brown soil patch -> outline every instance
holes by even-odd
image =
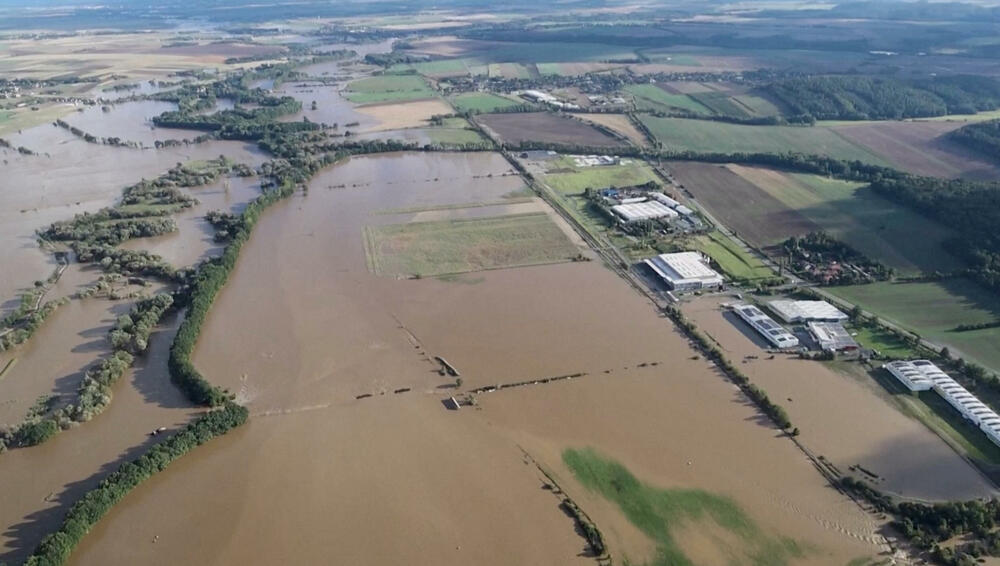
[[[931,121],[919,121],[907,122],[891,121],[832,127],[836,132],[849,140],[867,147],[902,169],[916,174],[949,178],[964,178],[986,180],[1000,179],[1000,168],[988,159],[948,139],[947,134],[965,125],[965,122]]]
[[[725,165],[689,162],[674,162],[669,165],[677,180],[716,216],[723,223],[749,242],[761,247],[775,244],[792,235],[799,235],[818,230],[817,226],[799,213],[790,209],[778,200],[731,170]]]
[[[370,105],[356,107],[357,111],[378,120],[378,124],[364,129],[363,132],[370,132],[419,127],[428,126],[430,118],[436,115],[450,114],[454,111],[447,103],[439,99],[429,99],[410,102]]]
[[[495,132],[503,140],[510,143],[533,141],[561,144],[568,144],[612,148],[621,146],[622,142],[601,132],[593,127],[573,119],[543,112],[527,113],[487,114],[476,118],[479,122]]]
[[[611,129],[621,134],[629,139],[634,143],[641,146],[647,143],[646,137],[639,131],[625,115],[621,114],[611,114],[592,113],[579,115],[580,118],[603,126]]]

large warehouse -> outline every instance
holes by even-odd
[[[610,207],[611,209],[625,224],[646,220],[650,220],[662,218],[676,218],[679,214],[664,204],[654,200],[647,200],[643,199],[642,202],[630,202]]]
[[[818,300],[807,301],[803,300],[773,300],[768,303],[770,309],[780,318],[787,323],[800,323],[812,321],[833,322],[842,322],[848,319],[847,315],[826,301]]]
[[[733,306],[734,312],[765,338],[768,342],[777,347],[782,349],[795,347],[799,345],[799,340],[785,329],[776,323],[768,316],[755,306],[744,304],[738,304]]]
[[[672,290],[685,291],[722,287],[723,277],[710,267],[708,258],[697,252],[680,252],[678,253],[662,254],[658,256],[644,260],[645,264],[662,279]]]
[[[932,389],[964,417],[975,425],[995,444],[1000,445],[1000,416],[930,361],[926,360],[916,360],[912,361],[893,361],[882,366],[911,391],[926,391]]]

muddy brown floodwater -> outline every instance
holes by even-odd
[[[769,360],[763,342],[752,329],[731,313],[720,309],[721,304],[735,299],[731,297],[704,297],[684,305],[684,311],[702,330],[714,339],[733,362],[787,410],[793,423],[801,429],[801,441],[818,455],[822,455],[844,471],[850,466],[859,465],[879,476],[878,489],[914,498],[937,500],[967,499],[996,495],[996,488],[969,463],[920,422],[903,414],[886,399],[881,387],[874,380],[851,376],[834,370],[827,365],[780,354]]]
[[[367,224],[418,218],[418,207],[446,215],[454,204],[494,201],[522,185],[504,160],[493,154],[405,154],[355,158],[324,171],[311,182],[309,192],[275,205],[263,215],[207,321],[194,360],[208,379],[232,389],[253,414],[248,425],[190,454],[133,491],[84,540],[71,560],[72,564],[169,564],[326,563],[332,556],[344,563],[529,564],[594,564],[574,527],[521,448],[554,472],[609,534],[615,555],[649,558],[654,546],[611,505],[585,491],[560,463],[562,449],[592,445],[623,461],[642,479],[667,487],[697,487],[732,496],[765,530],[793,538],[809,550],[801,564],[842,563],[879,552],[876,522],[822,480],[805,457],[704,361],[692,360],[687,342],[640,296],[596,261],[472,273],[444,280],[379,278],[367,270],[362,232]],[[581,378],[481,395],[481,410],[448,411],[441,402],[455,392],[452,378],[440,376],[431,356],[444,356],[463,374],[463,388],[580,372]],[[684,548],[696,563],[714,551],[692,542]]]
[[[14,449],[0,455],[0,485],[5,486],[0,511],[0,563],[19,564],[28,556],[45,534],[56,529],[71,505],[123,462],[136,458],[156,439],[148,433],[160,427],[176,428],[185,424],[196,411],[170,382],[166,370],[167,354],[179,321],[175,315],[169,318],[151,337],[148,351],[114,388],[114,399],[106,411],[89,422],[60,433],[42,445],[26,449]],[[19,379],[48,378],[48,375],[20,375]],[[104,340],[102,336],[89,336],[88,341]],[[47,340],[36,342],[39,346],[50,344]],[[94,298],[92,304],[109,302]]]
[[[12,150],[0,149],[0,226],[0,294],[0,310],[5,311],[13,306],[17,293],[37,280],[45,280],[55,267],[53,257],[39,249],[35,233],[53,222],[72,218],[75,214],[94,211],[117,202],[123,188],[142,179],[152,179],[164,173],[179,162],[215,158],[222,154],[241,163],[256,167],[268,157],[251,145],[240,142],[220,141],[157,150],[122,148],[87,143],[61,128],[45,125],[25,130],[21,133],[6,137],[15,147],[23,145],[41,154],[26,157]],[[123,130],[122,136],[127,138],[131,131]]]

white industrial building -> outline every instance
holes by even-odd
[[[799,342],[798,338],[776,323],[767,315],[755,306],[744,304],[738,304],[733,307],[734,312],[765,338],[770,343],[779,348],[792,348],[798,346]]]
[[[978,427],[995,444],[1000,446],[1000,416],[930,361],[926,360],[916,360],[912,361],[893,361],[882,366],[911,391],[926,391],[932,389],[968,420]]]
[[[708,258],[697,252],[681,252],[677,253],[663,254],[643,261],[672,289],[679,291],[687,291],[721,287],[723,283],[723,277],[710,267]]]
[[[653,199],[671,208],[675,208],[681,206],[679,202],[666,195],[662,193],[656,192],[651,192],[649,196]]]
[[[826,301],[816,300],[809,301],[799,300],[773,300],[768,303],[769,307],[779,318],[788,323],[799,323],[811,321],[842,322],[848,319],[847,315]]]
[[[816,321],[812,321],[807,324],[811,336],[819,345],[821,349],[833,352],[856,350],[860,347],[847,330],[840,323],[834,322]]]
[[[659,202],[642,199],[642,202],[630,202],[610,207],[613,213],[621,219],[625,224],[646,220],[650,220],[662,218],[675,218],[679,215],[673,210],[667,206]]]

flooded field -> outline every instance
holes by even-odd
[[[879,476],[878,489],[909,497],[932,500],[977,498],[997,494],[996,487],[924,425],[900,412],[885,396],[884,390],[875,381],[838,372],[827,365],[783,355],[768,360],[763,342],[750,327],[733,315],[720,310],[720,304],[733,299],[705,297],[685,305],[684,311],[703,331],[714,339],[726,353],[752,381],[762,387],[787,410],[792,422],[801,429],[801,441],[817,455],[822,455],[842,470],[858,464]]]
[[[91,421],[57,435],[43,445],[27,449],[15,449],[0,455],[0,485],[18,487],[5,490],[0,512],[0,563],[19,564],[33,550],[44,534],[56,528],[70,505],[123,462],[137,457],[155,440],[148,433],[159,427],[176,428],[186,423],[194,411],[178,390],[171,385],[165,368],[168,350],[179,321],[176,317],[169,317],[151,337],[149,350],[114,388],[114,399],[105,412]],[[41,333],[67,326],[63,323],[43,328],[36,345],[49,344],[52,337],[42,337]],[[44,373],[16,376],[22,380],[50,377]],[[15,376],[0,382],[0,398],[7,399],[4,389]],[[104,335],[88,334],[88,342],[104,341]],[[108,301],[93,299],[93,304],[110,305]],[[71,358],[67,363],[84,363],[81,358]],[[93,350],[87,357],[95,358]]]
[[[339,91],[342,85],[326,85],[296,82],[283,84],[274,94],[281,96],[292,96],[301,102],[302,110],[298,113],[282,117],[282,121],[296,122],[306,118],[313,122],[330,125],[337,124],[341,131],[348,130],[356,131],[372,129],[378,125],[377,119],[356,109],[354,104],[342,97]],[[356,122],[358,125],[348,127],[348,125]],[[316,108],[311,107],[315,100]]]
[[[119,138],[125,141],[139,143],[145,146],[153,146],[156,140],[181,139],[195,137],[199,133],[180,130],[157,128],[152,124],[152,118],[168,111],[176,110],[178,106],[174,103],[150,100],[144,100],[104,106],[99,105],[82,107],[75,112],[68,114],[63,120],[72,126],[99,138]]]
[[[97,526],[73,555],[72,564],[211,562],[215,564],[321,562],[334,555],[346,562],[472,564],[593,564],[579,535],[523,449],[557,475],[611,535],[615,554],[646,558],[655,548],[608,504],[576,485],[558,458],[563,449],[591,445],[610,453],[647,481],[719,491],[735,499],[769,533],[791,538],[808,550],[799,563],[829,564],[878,553],[877,525],[852,502],[826,486],[801,453],[764,421],[733,388],[702,361],[693,361],[685,340],[642,298],[596,261],[478,272],[445,278],[401,279],[375,276],[367,267],[362,233],[367,225],[508,214],[504,199],[524,186],[505,161],[493,154],[406,154],[353,158],[316,176],[308,191],[265,212],[206,324],[193,361],[209,379],[233,390],[254,416],[247,426],[184,458],[134,491]],[[461,389],[583,372],[581,378],[480,396],[482,410],[448,411],[441,401],[456,393],[455,379],[440,375],[434,356],[443,356],[462,373]],[[684,551],[697,560],[712,551],[693,542]],[[535,199],[514,206],[546,208]]]
[[[15,146],[22,145],[38,151],[39,155],[21,155],[12,150],[0,149],[0,174],[5,179],[0,185],[0,240],[5,244],[0,249],[0,303],[5,312],[17,293],[37,280],[47,278],[55,267],[53,259],[39,248],[35,232],[56,221],[69,219],[78,213],[94,211],[117,202],[123,188],[142,179],[152,179],[164,173],[179,162],[216,158],[221,154],[242,163],[257,167],[267,156],[248,143],[229,141],[212,141],[201,144],[153,150],[144,150],[89,144],[61,128],[45,124],[6,138]]]

